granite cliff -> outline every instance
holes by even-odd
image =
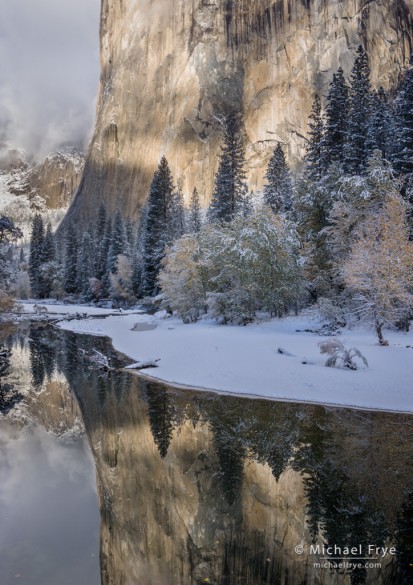
[[[248,172],[251,188],[260,189],[268,157],[277,141],[284,143],[290,162],[295,165],[302,155],[314,90],[324,96],[333,74],[340,65],[349,76],[356,47],[362,42],[369,54],[373,86],[388,89],[396,85],[409,60],[413,44],[413,0],[155,0],[102,0],[101,23],[101,74],[95,130],[81,183],[70,212],[71,217],[84,220],[95,214],[97,200],[104,199],[112,210],[119,207],[125,215],[138,216],[159,158],[165,153],[176,179],[181,176],[186,196],[197,186],[205,205],[209,200],[220,144],[220,117],[234,110],[242,110],[247,148]]]

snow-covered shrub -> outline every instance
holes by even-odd
[[[16,281],[13,288],[15,296],[19,299],[25,300],[30,298],[31,294],[30,279],[28,272],[22,271],[17,276]]]
[[[203,278],[200,260],[200,244],[198,238],[194,235],[186,235],[181,238],[168,250],[163,262],[163,268],[159,276],[159,280],[165,299],[173,310],[186,322],[194,322],[205,312],[206,304],[205,284]]]
[[[353,370],[357,370],[360,364],[361,363],[368,367],[368,363],[366,359],[357,348],[346,348],[341,341],[336,338],[332,338],[319,343],[320,350],[321,354],[327,354],[328,356],[325,365],[328,367],[341,367]]]
[[[132,279],[132,267],[130,259],[126,256],[121,254],[117,256],[116,263],[116,272],[109,274],[111,295],[113,299],[120,301],[130,302],[133,298],[131,279]]]
[[[345,326],[347,319],[347,314],[345,309],[334,299],[319,297],[316,303],[307,308],[303,312],[304,315],[313,320],[321,323],[334,329]]]
[[[301,290],[301,278],[296,249],[295,237],[288,223],[265,207],[254,210],[247,218],[239,216],[231,222],[204,226],[197,235],[188,235],[176,241],[167,253],[159,279],[163,293],[173,309],[185,320],[195,321],[205,309],[207,294],[210,315],[221,322],[247,323],[253,319],[257,310],[263,310],[275,314],[281,314],[300,298]]]

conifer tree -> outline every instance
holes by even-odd
[[[134,225],[130,218],[126,217],[124,224],[126,238],[126,242],[127,244],[125,252],[129,255],[133,249],[134,248],[135,240],[135,233]]]
[[[83,297],[87,297],[89,290],[89,279],[93,277],[94,271],[93,261],[94,257],[94,250],[93,241],[88,231],[86,231],[83,235],[78,255],[77,270],[77,290]]]
[[[72,222],[67,227],[65,242],[65,251],[64,274],[64,288],[67,293],[72,294],[78,292],[77,287],[77,274],[78,252],[78,246],[76,229]]]
[[[96,223],[96,233],[98,237],[102,237],[104,233],[106,225],[107,217],[107,211],[105,203],[102,201],[99,207],[97,220]]]
[[[199,196],[197,189],[195,187],[192,194],[190,203],[189,218],[189,233],[198,233],[201,228],[201,212]]]
[[[97,251],[98,261],[97,271],[96,272],[97,278],[102,279],[107,272],[108,258],[110,248],[111,244],[112,234],[112,223],[111,218],[107,215],[105,222],[100,241]]]
[[[357,54],[352,71],[350,87],[350,107],[348,125],[347,142],[345,152],[345,170],[351,174],[359,174],[364,172],[369,154],[368,149],[368,132],[371,109],[370,80],[370,68],[367,53],[360,44],[357,50]]]
[[[42,247],[41,259],[43,263],[47,263],[56,259],[56,247],[54,237],[50,223],[48,223],[47,228]]]
[[[40,267],[43,261],[43,248],[45,235],[44,234],[44,226],[42,218],[40,214],[36,214],[32,222],[32,227],[30,243],[29,264],[29,272],[32,294],[36,299],[42,295],[42,285],[40,273]]]
[[[292,190],[292,186],[289,169],[282,146],[278,143],[269,162],[265,176],[267,183],[264,188],[264,202],[276,213],[283,211],[289,208],[291,204]]]
[[[212,222],[227,222],[232,220],[237,213],[241,211],[242,205],[242,200],[247,188],[245,181],[245,149],[241,129],[241,119],[239,114],[235,114],[226,118],[224,125],[224,138],[219,161],[219,166],[215,181],[214,189],[208,213],[208,219]]]
[[[329,92],[326,101],[326,114],[324,144],[324,157],[326,167],[335,162],[342,163],[344,159],[344,152],[347,135],[347,127],[349,111],[349,89],[344,76],[343,69],[340,67],[337,72],[333,75],[333,79],[330,85]]]
[[[390,160],[391,151],[390,146],[390,134],[391,114],[386,93],[381,86],[379,90],[371,95],[371,110],[368,129],[367,144],[367,148],[369,155],[376,150],[380,151],[384,160]]]
[[[155,173],[151,185],[147,205],[143,251],[142,275],[143,279],[143,294],[152,295],[158,290],[157,279],[166,247],[170,243],[169,216],[174,189],[172,175],[166,158],[163,156]]]
[[[183,191],[182,180],[178,178],[177,184],[177,188],[172,197],[168,220],[169,222],[170,238],[171,242],[181,237],[185,232],[185,213]]]
[[[132,267],[131,286],[132,292],[135,298],[140,298],[142,293],[142,258],[138,251],[136,250],[134,255],[132,259]]]
[[[116,212],[113,226],[111,242],[108,255],[108,271],[115,274],[117,270],[116,265],[117,261],[117,257],[124,254],[127,250],[127,241],[125,229],[122,216],[119,209],[117,209]]]
[[[243,194],[241,202],[241,216],[246,219],[250,216],[253,211],[253,202],[254,192],[250,191],[246,188]]]
[[[396,125],[397,135],[395,145],[394,166],[396,171],[405,175],[409,180],[413,175],[413,56],[412,58],[411,65],[406,74],[399,94],[396,99]]]
[[[324,128],[324,123],[321,110],[321,102],[319,96],[316,94],[313,104],[309,119],[309,137],[306,149],[306,174],[310,180],[320,180],[323,174],[325,167],[323,156]]]

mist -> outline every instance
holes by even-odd
[[[0,141],[11,147],[25,150],[28,155],[37,159],[62,146],[75,146],[85,149],[90,138],[93,127],[99,74],[99,22],[100,0],[0,0]]]

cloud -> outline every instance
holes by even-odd
[[[0,139],[15,147],[22,148],[37,158],[62,145],[75,144],[85,146],[90,137],[93,126],[99,73],[99,0],[0,0]]]

